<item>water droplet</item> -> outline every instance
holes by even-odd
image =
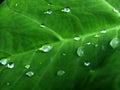
[[[60,76],[64,75],[65,73],[65,71],[63,70],[59,70],[58,72],[57,70],[57,75]]]
[[[5,84],[8,86],[11,84],[8,82]]]
[[[43,13],[45,14],[49,14],[49,15],[53,13],[51,9],[50,9],[45,12]]]
[[[92,42],[89,42],[85,44],[89,45],[92,44],[90,43]]]
[[[98,44],[95,44],[95,47],[98,47]]]
[[[40,27],[44,28],[47,27],[43,24],[41,24]]]
[[[77,41],[80,40],[80,37],[74,37],[73,39]]]
[[[29,77],[32,77],[34,74],[34,72],[30,71],[25,74]]]
[[[88,66],[92,63],[88,62],[84,62],[85,67],[86,66]]]
[[[45,45],[40,48],[38,50],[45,52],[49,52],[53,47],[49,45]]]
[[[69,7],[66,7],[60,11],[68,13],[71,11]]]
[[[107,31],[106,30],[102,30],[101,33],[107,33]]]
[[[117,48],[120,44],[120,40],[117,38],[113,38],[110,42],[110,46],[113,48]]]
[[[18,5],[16,2],[15,6],[17,7]]]
[[[97,34],[93,37],[98,38],[100,36]]]
[[[15,63],[11,62],[7,64],[7,67],[11,69],[14,68],[14,64]]]
[[[115,8],[112,10],[116,13],[119,13],[119,10]]]
[[[82,47],[79,47],[77,50],[77,55],[81,57],[83,56],[84,52]]]
[[[8,60],[7,58],[3,58],[5,59],[1,59],[0,63],[3,65],[6,65]]]
[[[63,56],[66,56],[66,53],[62,53]]]
[[[39,63],[42,64],[42,62]]]
[[[30,68],[30,65],[25,65],[25,68],[28,69]]]

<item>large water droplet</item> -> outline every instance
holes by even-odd
[[[85,67],[86,66],[88,66],[92,63],[88,62],[84,62]]]
[[[106,30],[102,30],[101,33],[105,33],[104,34],[108,32]]]
[[[47,10],[46,12],[43,13],[48,14],[50,14],[48,15],[52,14],[52,10],[51,9]]]
[[[110,46],[113,48],[117,48],[120,44],[120,40],[117,38],[113,38],[110,42]]]
[[[115,8],[112,10],[116,13],[119,13],[119,10]]]
[[[84,51],[82,47],[79,47],[77,50],[77,55],[81,57],[84,55]]]
[[[7,58],[3,58],[5,59],[1,59],[0,63],[3,65],[6,65],[8,60]]]
[[[25,74],[29,77],[32,77],[34,74],[34,72],[30,71]]]
[[[65,71],[63,70],[59,70],[58,72],[57,70],[57,75],[60,76],[64,75],[65,73]]]
[[[77,41],[80,40],[80,37],[74,37],[73,39]]]
[[[30,68],[30,65],[25,65],[25,68],[28,69]]]
[[[68,13],[71,11],[69,7],[66,7],[60,11]]]
[[[53,47],[50,45],[45,45],[40,48],[38,50],[45,52],[49,52]]]
[[[7,67],[11,69],[14,68],[14,64],[15,63],[11,62],[7,64]]]

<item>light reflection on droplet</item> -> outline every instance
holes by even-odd
[[[25,65],[25,68],[28,69],[30,68],[30,65]]]
[[[84,55],[84,51],[82,47],[79,47],[77,50],[77,55],[81,57]]]
[[[113,48],[117,48],[120,44],[120,40],[117,38],[113,38],[110,42],[110,46]]]
[[[38,50],[42,51],[46,53],[50,51],[53,47],[50,45],[43,45],[42,47],[38,49]]]
[[[34,75],[34,72],[30,71],[29,70],[26,74],[26,76],[31,77]]]
[[[65,73],[65,71],[63,70],[59,70],[58,72],[57,70],[57,75],[60,76],[64,75]]]
[[[71,11],[69,7],[66,7],[60,11],[68,13]]]
[[[0,63],[3,65],[6,65],[8,60],[7,58],[2,58],[4,59],[1,59]]]
[[[14,68],[14,64],[15,63],[11,62],[7,64],[7,67],[11,69]]]

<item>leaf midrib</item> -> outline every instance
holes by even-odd
[[[65,39],[62,37],[56,32],[52,29],[48,27],[46,27],[47,29],[48,30],[55,36],[59,39],[59,41],[51,43],[48,44],[53,44],[60,43],[60,42],[64,43],[68,41],[73,41],[73,38],[67,38]],[[42,24],[40,22],[34,19],[32,19],[32,18],[25,15],[21,13],[19,13],[15,11],[9,7],[6,0],[5,1],[6,7],[11,11],[16,14],[21,15],[21,17],[24,17],[33,22],[39,25]],[[86,38],[92,36],[96,34],[97,34],[101,33],[99,31],[90,33],[87,34],[78,36],[83,40],[80,41],[82,41]],[[108,33],[109,32],[114,31],[116,28],[116,32],[118,32],[120,28],[120,25],[115,25],[117,26],[113,26],[110,28],[106,29]],[[19,53],[17,53],[10,56],[16,56],[22,54],[28,53],[29,52],[37,50],[35,49],[37,48],[33,49],[30,49],[30,50]],[[107,7],[114,8],[112,5],[107,2],[108,1],[103,0],[104,4],[105,2],[107,6],[108,5],[109,6]],[[79,18],[71,13],[71,14],[77,18],[78,20]]]

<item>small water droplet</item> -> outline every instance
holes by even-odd
[[[106,30],[102,30],[101,33],[105,33],[104,34],[108,32]]]
[[[113,48],[117,48],[120,44],[120,40],[117,38],[113,38],[110,42],[110,46]]]
[[[93,37],[98,38],[100,36],[97,34]]]
[[[85,44],[90,45],[91,45],[91,42],[89,42]]]
[[[45,45],[40,48],[38,50],[45,52],[49,52],[53,47],[50,45]]]
[[[88,62],[84,62],[85,67],[86,66],[88,66],[92,63]]]
[[[14,68],[14,64],[15,63],[11,62],[7,64],[7,67],[11,69]]]
[[[77,50],[77,55],[81,57],[83,56],[84,52],[82,47],[79,47]]]
[[[5,84],[8,86],[11,84],[8,82]]]
[[[106,46],[104,45],[102,45],[102,50],[106,50]]]
[[[6,65],[8,60],[7,58],[3,58],[5,59],[1,59],[0,63],[3,65]]]
[[[95,44],[95,47],[98,47],[98,44]]]
[[[69,7],[66,7],[60,11],[68,13],[71,11]]]
[[[26,74],[26,76],[31,77],[34,75],[34,72],[30,71],[29,70]]]
[[[47,27],[43,24],[41,24],[40,27],[44,28]]]
[[[17,7],[18,5],[16,2],[15,6]]]
[[[66,56],[66,53],[62,53],[63,56]]]
[[[63,70],[59,70],[58,72],[57,70],[57,75],[60,76],[64,75],[65,73],[65,71]]]
[[[42,64],[42,62],[39,63]]]
[[[49,15],[53,13],[51,9],[50,9],[45,12],[43,13],[45,14],[49,14]]]
[[[116,13],[119,13],[119,10],[115,8],[112,10]]]
[[[73,39],[77,41],[80,40],[80,37],[74,37]]]
[[[28,69],[30,68],[30,65],[25,65],[25,68]]]

